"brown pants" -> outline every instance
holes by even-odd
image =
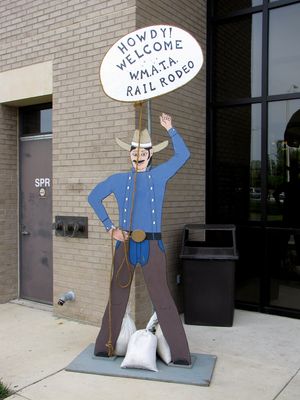
[[[147,264],[142,267],[145,282],[147,286],[150,297],[156,312],[163,333],[169,345],[171,352],[172,361],[182,360],[187,361],[190,365],[191,359],[188,344],[181,320],[174,302],[168,287],[166,275],[166,259],[165,254],[160,248],[156,240],[150,240],[150,246],[149,259]],[[111,286],[112,343],[114,347],[118,338],[126,309],[130,292],[130,287],[123,288],[119,285],[127,284],[129,272],[125,263],[116,280],[116,274],[124,258],[124,247],[123,243],[117,249],[115,254],[114,271]],[[106,344],[109,338],[109,309],[108,304],[103,318],[101,328],[95,344],[94,354],[107,353],[107,349]],[[134,273],[134,266],[130,264],[131,272]]]

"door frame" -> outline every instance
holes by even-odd
[[[21,254],[22,250],[21,231],[21,219],[22,215],[21,210],[21,175],[20,171],[21,167],[21,159],[20,161],[21,153],[20,149],[21,145],[21,141],[32,140],[36,140],[51,139],[53,144],[53,133],[43,133],[39,135],[26,136],[22,137],[21,127],[20,120],[20,107],[18,107],[17,112],[17,201],[18,205],[17,210],[17,246],[18,250],[17,259],[17,280],[18,278],[17,293],[18,299],[26,301],[31,301],[38,304],[44,304],[49,306],[53,306],[51,304],[38,302],[35,300],[23,299],[21,296]],[[26,108],[30,108],[34,109],[36,108],[43,109],[52,107],[52,103],[45,103],[41,104],[38,104],[26,106]],[[52,168],[53,166],[53,151],[51,156]],[[52,202],[52,222],[53,220],[53,200]],[[52,244],[52,256],[53,254],[53,242]],[[52,176],[52,183],[53,181],[53,174]]]

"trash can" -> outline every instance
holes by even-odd
[[[236,246],[235,225],[190,224],[185,226],[183,234],[183,238],[181,256],[183,273],[184,315],[185,323],[195,325],[224,326],[232,326],[234,313],[234,286],[235,264],[238,258]]]

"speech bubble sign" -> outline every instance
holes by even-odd
[[[119,101],[131,102],[142,101],[168,93],[184,85],[197,75],[203,63],[203,54],[200,46],[191,34],[180,28],[168,25],[154,25],[137,30],[123,37],[112,46],[103,59],[100,69],[100,79],[105,93],[110,97]]]

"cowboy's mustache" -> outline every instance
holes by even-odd
[[[148,161],[146,160],[139,160],[138,163],[139,164],[143,163],[144,161]],[[133,160],[133,163],[137,163],[137,160]]]

